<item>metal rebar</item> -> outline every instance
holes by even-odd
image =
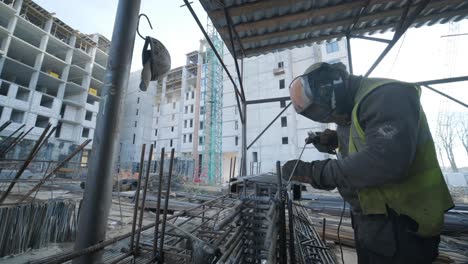
[[[175,150],[176,149],[172,148],[171,153],[169,168],[169,176],[168,174],[166,193],[164,208],[162,224],[161,231],[161,235],[159,248],[160,256],[159,263],[163,263],[164,261],[164,253],[163,248],[164,244],[165,232],[166,223],[169,200],[171,185],[172,172],[174,159],[174,154]]]
[[[145,152],[146,144],[143,144],[142,146],[140,158],[139,171],[137,186],[137,188],[135,192],[135,205],[133,215],[132,227],[131,231],[132,235],[130,239],[130,251],[134,253],[134,246],[135,232],[137,220],[139,201],[140,192],[141,186],[141,182],[143,171]]]
[[[7,128],[12,122],[13,121],[9,120],[7,121],[3,124],[0,126],[0,132]]]
[[[159,174],[158,195],[157,198],[156,215],[155,220],[154,241],[153,248],[153,257],[156,257],[158,247],[157,246],[158,240],[158,236],[160,219],[160,213],[161,197],[163,180],[164,168],[164,156],[165,148],[162,148],[161,151],[160,163]]]
[[[138,221],[139,230],[141,230],[142,225],[146,199],[147,190],[149,179],[149,174],[151,166],[151,163],[153,151],[153,144],[151,144],[150,147],[149,155],[148,160],[148,164],[146,172],[143,190],[140,213]],[[141,233],[142,232],[138,232],[136,235],[136,245],[135,250],[137,256],[139,253],[139,244]]]
[[[288,210],[289,230],[289,249],[290,263],[296,263],[295,248],[294,225],[293,221],[294,221],[293,217],[292,200],[292,195],[289,195],[288,200]]]
[[[85,147],[92,141],[91,139],[87,139],[70,154],[55,167],[53,171],[48,174],[42,179],[30,190],[18,200],[20,202],[25,201],[24,200],[37,190],[52,176],[56,173],[70,160]]]
[[[21,132],[18,136],[17,138],[13,139],[13,140],[6,149],[1,152],[1,155],[5,155],[6,154],[24,138],[34,127],[32,127],[25,133],[26,132]]]
[[[132,232],[128,232],[130,233],[123,234],[96,244],[86,248],[69,252],[62,253],[51,256],[45,258],[32,261],[31,264],[57,264],[72,260],[78,257],[96,252],[107,246],[131,237]],[[219,200],[224,198],[226,196],[220,196],[185,210],[180,211],[168,217],[168,221],[178,217],[201,207],[215,202]],[[156,225],[153,223],[144,226],[140,229],[136,230],[136,232],[141,232],[149,229],[154,227]]]
[[[322,227],[322,239],[325,245],[326,243],[326,218],[323,218]]]
[[[1,143],[0,141],[0,146],[4,144],[6,142],[15,134],[24,127],[25,127],[25,124],[23,124],[8,136],[6,137],[8,138],[3,139]]]
[[[0,204],[2,204],[6,198],[13,188],[16,182],[16,180],[20,178],[22,174],[28,166],[32,161],[37,153],[38,148],[40,147],[42,142],[46,136],[47,133],[51,126],[50,122],[48,124],[44,130],[41,135],[35,143],[28,156],[23,164],[17,172],[13,180],[8,187],[3,193],[0,199]]]
[[[285,223],[285,208],[283,191],[282,180],[281,168],[280,161],[277,161],[276,164],[277,174],[278,184],[279,200],[277,201],[279,206],[279,253],[280,263],[286,263],[286,239],[285,228],[286,230]]]

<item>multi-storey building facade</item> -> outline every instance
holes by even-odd
[[[147,90],[148,91],[141,91],[139,87],[141,76],[141,70],[130,73],[126,95],[124,108],[120,132],[121,136],[119,153],[118,158],[118,163],[119,169],[123,172],[136,172],[140,161],[141,147],[144,143],[148,145],[146,152],[148,154],[149,144],[154,142],[152,137],[153,123],[153,114],[155,103],[154,99],[156,91],[157,82],[151,82]]]
[[[36,140],[48,123],[57,127],[54,138],[49,141],[67,152],[69,148],[64,146],[79,144],[88,138],[93,138],[105,70],[107,62],[110,41],[100,34],[88,35],[80,33],[63,22],[31,0],[1,0],[0,5],[0,124],[10,120],[14,123],[1,132],[1,136],[8,135],[25,123],[25,129],[33,128],[31,133],[27,135],[26,140]],[[91,143],[87,148],[91,148]]]

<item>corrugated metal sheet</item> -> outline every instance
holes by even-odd
[[[344,37],[352,26],[352,35],[369,35],[393,30],[398,26],[405,11],[409,7],[409,15],[423,0],[310,0],[200,0],[203,6],[228,48],[232,51],[224,8],[226,7],[237,35],[241,41],[246,57],[254,56],[275,51],[327,41]],[[416,27],[461,20],[468,17],[468,0],[432,0],[421,12],[411,26]],[[235,41],[237,54],[242,54],[240,45]]]

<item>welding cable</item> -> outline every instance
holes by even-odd
[[[337,236],[340,249],[342,264],[344,264],[344,257],[342,247],[340,236],[340,229],[342,222],[343,217],[346,207],[346,201],[343,201],[343,206],[341,214],[340,219],[337,230]]]

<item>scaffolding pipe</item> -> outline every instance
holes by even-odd
[[[115,170],[115,158],[118,148],[119,134],[124,99],[126,92],[131,65],[141,0],[120,0],[118,4],[110,49],[108,62],[103,85],[93,144],[83,202],[79,219],[77,236],[74,249],[79,251],[105,240],[107,221],[112,200],[112,181]],[[97,253],[83,255],[79,259],[75,259],[73,263],[80,264],[98,262]]]

